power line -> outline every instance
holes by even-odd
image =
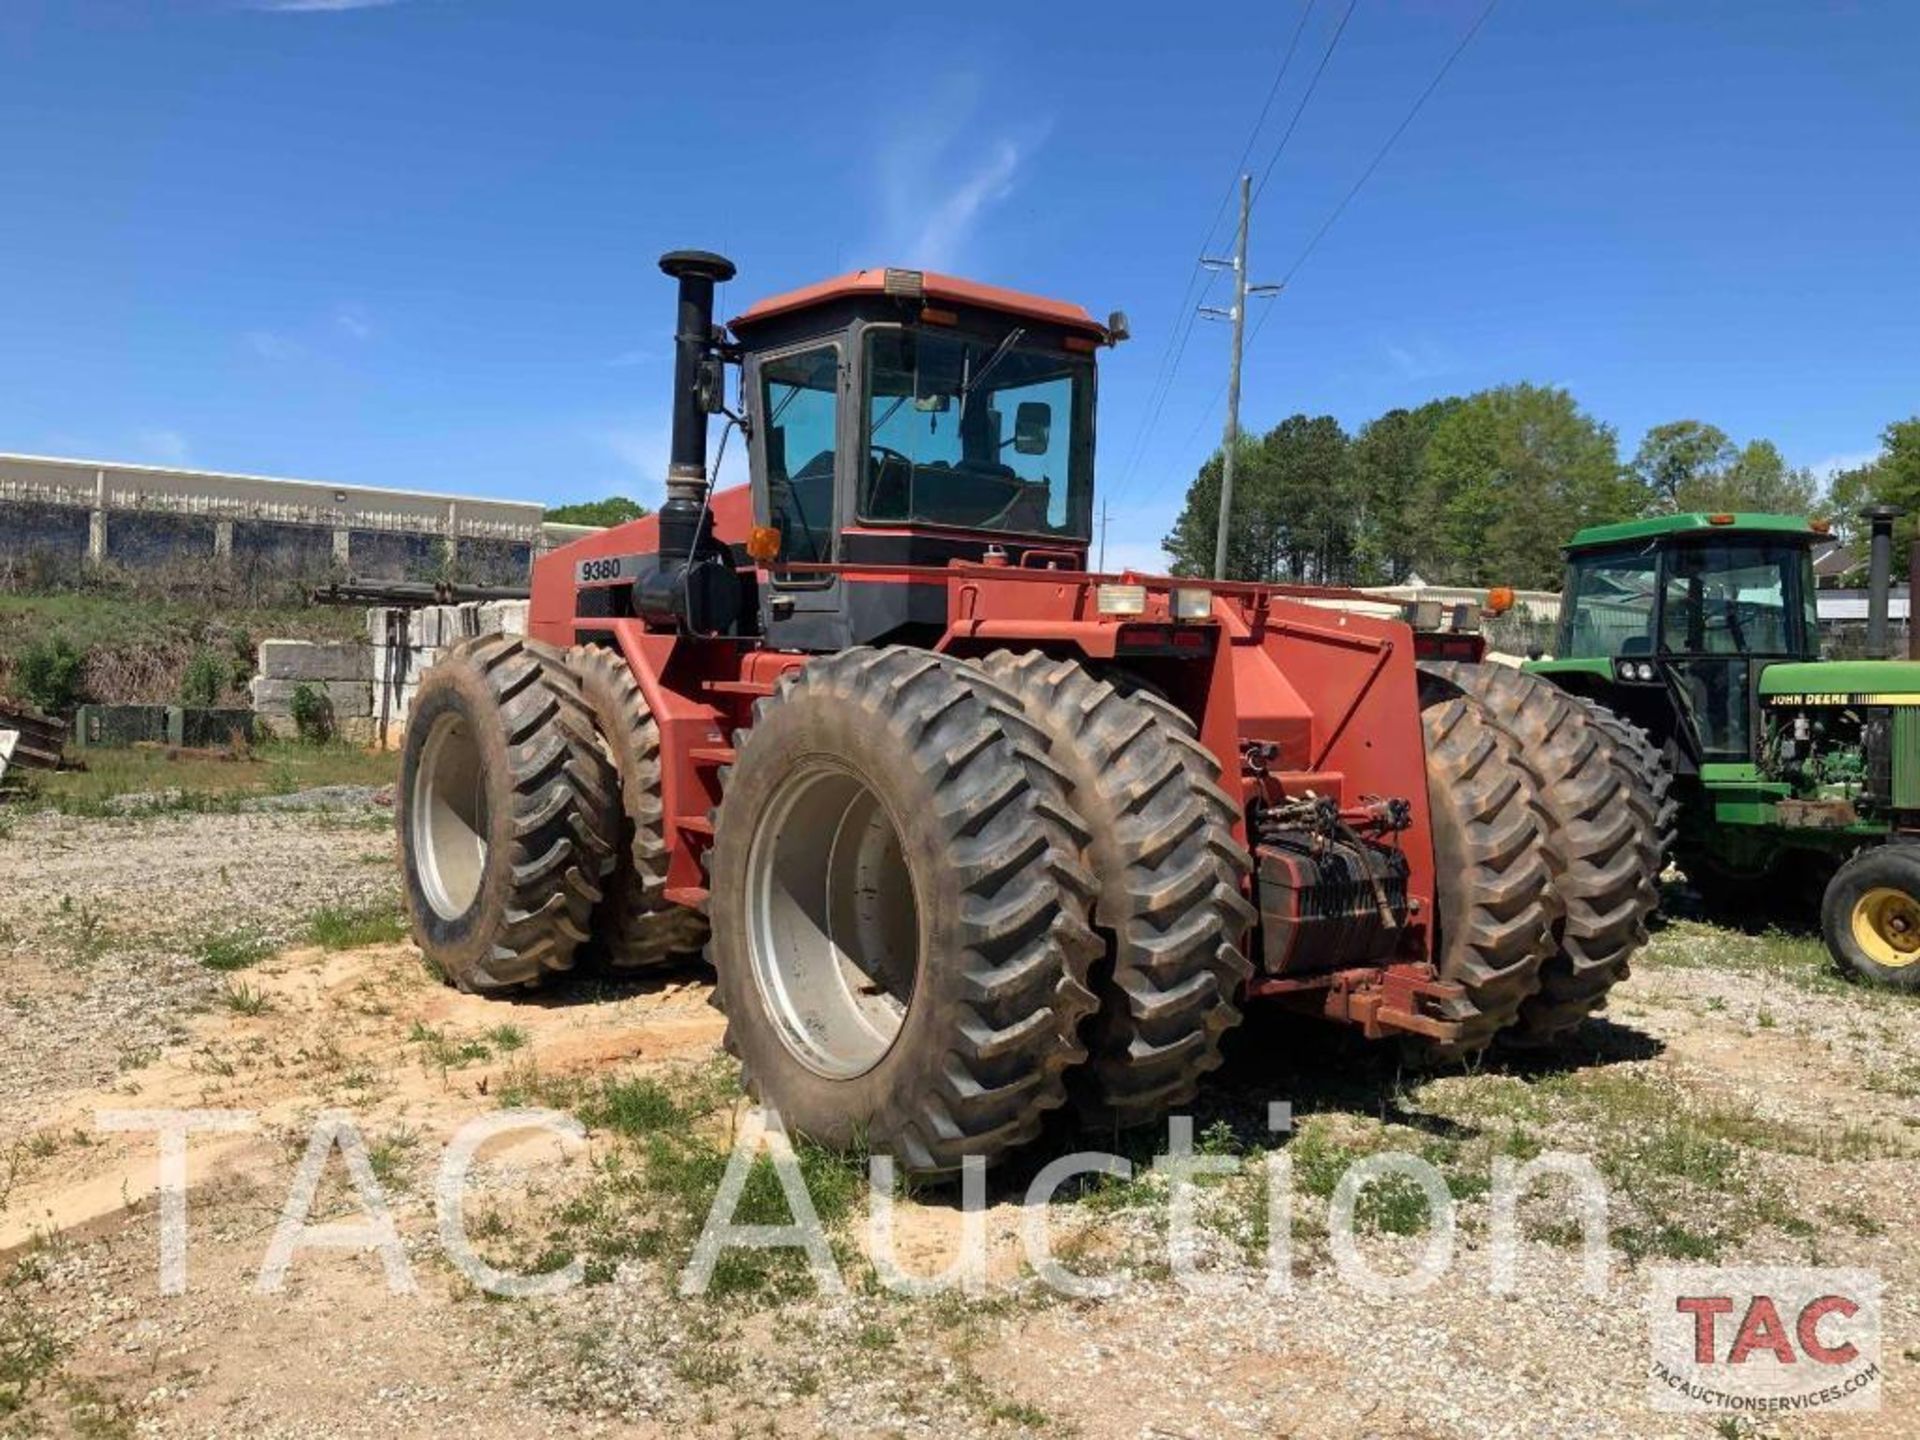
[[[1316,0],[1306,0],[1279,67],[1233,171],[1233,176],[1210,223],[1201,247],[1202,255],[1211,247],[1214,233],[1229,209],[1238,177],[1245,173],[1259,134],[1288,72]]]
[[[1335,29],[1274,153],[1269,159],[1253,192],[1256,202],[1291,138],[1331,60],[1359,0],[1350,0]]]
[[[1210,291],[1215,275],[1200,264],[1234,195],[1237,183],[1290,69],[1302,35],[1316,0],[1304,0],[1301,12],[1264,101],[1250,129],[1234,173],[1196,251],[1193,269],[1189,273],[1154,376],[1126,463],[1111,493],[1119,496],[1131,482],[1169,396],[1197,317],[1194,308]],[[1205,277],[1197,295],[1194,290],[1195,279]]]
[[[1465,33],[1394,130],[1373,157],[1353,185],[1334,208],[1287,271],[1282,283],[1292,278],[1366,183],[1445,77],[1455,62],[1475,37],[1498,5],[1499,0],[1490,0]]]
[[[1285,272],[1280,283],[1282,287],[1289,283],[1377,169],[1497,7],[1499,0],[1490,0],[1447,56],[1396,127],[1370,160],[1357,179],[1313,234],[1308,243]],[[1224,384],[1216,391],[1200,415],[1180,448],[1184,451],[1190,448],[1226,392]],[[1256,341],[1267,320],[1273,312],[1270,308],[1260,316],[1246,342],[1249,347]]]

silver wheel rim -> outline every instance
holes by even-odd
[[[892,1047],[905,1023],[918,973],[922,944],[917,894],[896,823],[877,794],[854,772],[823,756],[803,761],[779,786],[760,818],[747,860],[747,936],[754,981],[786,1047],[808,1069],[830,1079],[849,1079],[872,1070]]]
[[[488,813],[482,777],[484,769],[475,737],[463,716],[447,712],[436,719],[423,747],[410,805],[409,822],[411,846],[422,890],[432,910],[449,921],[467,914],[478,898],[487,858]]]

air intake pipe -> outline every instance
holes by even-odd
[[[714,286],[736,274],[734,263],[715,253],[696,250],[675,250],[660,257],[660,269],[678,281],[670,463],[666,484],[666,500],[658,517],[661,561],[689,558],[697,548],[699,521],[707,496],[707,416],[719,404],[719,366],[715,363]]]
[[[1867,646],[1869,656],[1876,659],[1889,657],[1888,639],[1891,581],[1892,541],[1894,524],[1901,512],[1898,506],[1881,503],[1868,506],[1860,512],[1860,517],[1868,521],[1870,528]]]

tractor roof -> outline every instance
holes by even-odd
[[[1821,536],[1806,517],[1760,513],[1711,514],[1703,513],[1683,513],[1589,527],[1578,531],[1564,548],[1573,551],[1607,545],[1703,532],[1757,533],[1795,536],[1813,540]]]
[[[734,329],[838,300],[875,298],[892,295],[1008,313],[1084,332],[1098,339],[1106,339],[1106,329],[1082,306],[937,273],[886,268],[865,268],[760,300],[730,322]]]

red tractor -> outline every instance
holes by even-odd
[[[671,465],[662,512],[559,549],[535,565],[529,638],[482,637],[453,652],[423,680],[406,738],[398,827],[417,942],[455,985],[489,994],[534,985],[584,954],[629,970],[704,951],[751,1093],[819,1141],[866,1141],[925,1173],[1019,1146],[1068,1101],[1111,1124],[1146,1123],[1192,1098],[1247,1003],[1288,1004],[1448,1059],[1505,1037],[1547,1042],[1578,1023],[1623,973],[1654,901],[1652,802],[1630,759],[1555,688],[1498,667],[1418,662],[1461,636],[1422,640],[1406,625],[1338,609],[1350,591],[1088,573],[1097,352],[1125,335],[1076,306],[926,272],[868,269],[761,302],[716,328],[712,292],[735,268],[716,254],[675,251],[660,263],[680,283]],[[708,416],[727,412],[749,445],[751,484],[715,493],[708,478]],[[725,410],[727,367],[739,367],[741,414]]]

